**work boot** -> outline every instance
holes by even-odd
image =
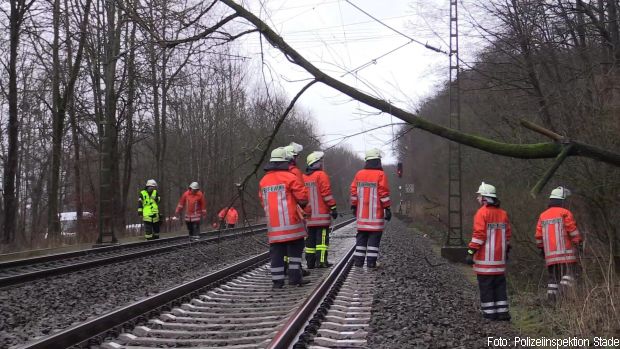
[[[367,268],[371,269],[375,269],[381,267],[381,263],[377,262],[379,261],[375,261],[373,262],[367,262]]]
[[[298,286],[300,287],[309,283],[310,283],[310,280],[307,280],[303,279],[299,282],[292,283],[290,281],[289,284],[291,286]]]
[[[501,321],[510,321],[511,319],[511,317],[509,313],[508,312],[504,312],[502,313],[498,313],[496,319],[494,320]]]
[[[301,271],[302,269],[302,276],[309,276],[311,273],[307,270],[302,268]]]
[[[281,281],[273,281],[273,283],[272,288],[275,289],[280,289],[284,287],[285,282],[283,280]]]
[[[320,263],[318,267],[321,268],[328,268],[332,266],[333,264],[329,262],[323,262],[325,263]]]

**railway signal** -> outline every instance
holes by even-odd
[[[398,162],[397,165],[397,174],[399,178],[402,178],[403,171],[403,167],[402,162]]]

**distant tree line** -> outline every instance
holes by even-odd
[[[19,246],[36,247],[46,235],[48,240],[59,240],[60,229],[59,212],[76,211],[79,223],[87,211],[93,214],[104,230],[122,234],[127,224],[140,222],[137,212],[137,193],[149,178],[157,179],[163,199],[163,215],[171,215],[181,193],[191,181],[199,181],[207,197],[209,220],[214,220],[218,210],[228,204],[240,205],[236,184],[252,170],[266,149],[266,142],[289,101],[283,91],[266,87],[259,71],[252,71],[248,59],[230,44],[237,36],[217,29],[232,19],[213,3],[189,3],[175,0],[133,1],[67,0],[34,1],[10,0],[0,19],[3,32],[0,47],[7,53],[0,58],[4,67],[0,73],[0,154],[3,172],[0,239],[6,250]],[[308,112],[294,108],[273,141],[273,146],[283,146],[294,140],[310,150],[320,150],[319,137]],[[261,208],[255,201],[256,179],[245,187],[248,215],[261,216]],[[337,149],[338,155],[356,158],[352,152]],[[342,161],[334,161],[335,171]]]

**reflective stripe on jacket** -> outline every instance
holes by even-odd
[[[206,201],[204,195],[201,191],[197,191],[196,193],[192,193],[192,189],[188,189],[188,190],[184,192],[179,201],[175,213],[176,211],[177,216],[185,207],[185,221],[190,222],[199,222],[202,217],[206,216]]]
[[[266,173],[259,183],[259,197],[267,218],[268,234],[269,243],[278,243],[296,240],[305,238],[306,234],[304,224],[297,214],[298,201],[307,204],[307,196],[305,188],[300,184],[298,178],[293,174],[286,170],[271,170]]]
[[[316,170],[311,173],[303,176],[306,188],[308,191],[309,205],[311,208],[311,216],[306,221],[308,227],[322,227],[329,226],[331,222],[330,208],[335,206],[336,204],[331,191],[330,181],[328,175],[323,170]]]
[[[479,208],[474,217],[473,233],[471,241],[468,246],[473,249],[478,249],[473,258],[474,262],[473,269],[476,274],[483,275],[502,275],[505,273],[506,261],[506,253],[509,243],[511,235],[511,229],[507,213],[502,209],[495,206],[485,204]]]
[[[225,220],[227,224],[236,224],[238,220],[238,214],[237,210],[233,207],[229,208],[231,209],[224,208],[218,213],[218,217],[222,220]]]
[[[160,202],[160,198],[158,195],[157,190],[153,190],[150,195],[146,189],[145,189],[140,192],[138,212],[141,212],[143,217],[143,221],[147,222],[151,222],[155,223],[159,221],[159,216],[158,203]]]
[[[574,245],[579,244],[582,240],[581,235],[577,228],[573,214],[567,209],[560,207],[550,207],[540,215],[537,225],[535,237],[538,247],[544,249],[546,266],[563,263],[576,263],[577,261]]]
[[[357,231],[382,231],[384,228],[384,209],[390,207],[390,192],[387,178],[382,170],[378,169],[361,169],[356,175],[352,182],[350,190],[351,198],[351,204],[357,207]]]

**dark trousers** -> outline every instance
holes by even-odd
[[[144,221],[145,234],[145,238],[146,240],[159,239],[160,226],[160,222],[154,222],[156,223]]]
[[[548,279],[547,298],[551,300],[556,300],[560,295],[565,294],[574,287],[576,282],[575,274],[575,263],[561,263],[548,266]]]
[[[190,222],[191,221],[186,221],[186,224],[188,231],[190,237],[197,236],[199,235],[200,231],[200,221]]]
[[[368,265],[372,267],[376,265],[377,257],[378,259],[380,241],[382,236],[382,231],[374,232],[362,231],[358,231],[356,237],[356,249],[354,254],[354,258],[355,266],[362,267],[364,263],[364,259],[366,259]]]
[[[219,229],[222,230],[227,229],[231,229],[235,227],[235,224],[230,224],[223,221],[222,222],[221,220]]]
[[[301,282],[302,278],[301,266],[303,249],[304,247],[304,238],[280,243],[274,243],[270,244],[271,273],[273,282],[276,283],[284,282],[285,278],[284,257],[288,255],[288,278],[290,284],[297,284]]]
[[[480,293],[481,308],[484,318],[495,319],[505,319],[509,318],[509,308],[506,289],[506,280],[505,275],[477,275],[478,282]]]
[[[328,262],[329,238],[329,226],[324,227],[308,227],[308,237],[306,238],[305,249],[307,265],[309,269],[315,268],[317,266],[321,265],[325,266]]]

